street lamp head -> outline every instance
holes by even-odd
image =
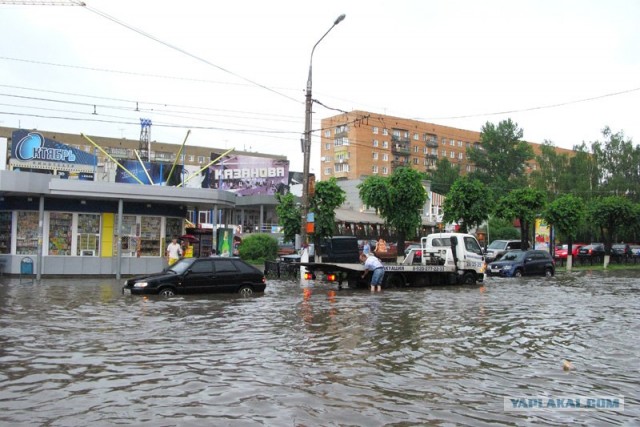
[[[346,16],[345,14],[342,14],[335,20],[334,25],[340,24],[339,23],[343,20],[344,20]]]

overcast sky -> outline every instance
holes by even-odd
[[[479,132],[483,124],[512,118],[524,131],[524,140],[541,143],[547,140],[565,148],[602,139],[601,130],[606,126],[638,142],[640,138],[640,2],[635,0],[513,0],[285,1],[216,1],[86,0],[86,7],[12,5],[0,0],[0,126],[135,139],[140,137],[140,118],[152,119],[151,140],[180,144],[191,129],[187,144],[287,155],[293,170],[303,170],[300,140],[304,127],[304,99],[311,49],[341,13],[347,16],[316,48],[313,59],[313,97],[325,105],[314,104],[313,129],[319,129],[321,118],[356,109],[420,120]],[[319,174],[319,132],[314,137],[311,171]]]

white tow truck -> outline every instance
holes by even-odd
[[[486,267],[483,250],[474,235],[462,233],[435,233],[421,238],[420,247],[409,251],[402,263],[383,263],[385,273],[383,284],[385,288],[398,287],[458,284],[472,285],[483,281]],[[340,288],[346,282],[350,288],[368,285],[370,277],[360,278],[365,267],[360,263],[320,263],[300,263],[305,267],[304,278],[311,280],[322,280],[332,282],[337,282]],[[420,252],[419,262],[414,263],[416,252]]]

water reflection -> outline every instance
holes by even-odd
[[[119,283],[108,280],[49,280],[27,286],[5,278],[0,287],[0,424],[11,425],[85,426],[122,424],[137,425],[416,425],[551,424],[633,424],[640,414],[637,408],[639,296],[639,280],[629,272],[570,273],[547,279],[488,279],[482,287],[441,287],[373,292],[271,280],[265,294],[246,299],[234,295],[192,296],[167,299],[155,297],[121,297]],[[589,395],[625,397],[625,412],[504,412],[503,397]],[[564,360],[570,361],[574,369],[564,370]]]

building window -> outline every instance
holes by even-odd
[[[419,159],[416,157],[413,158],[413,163],[414,165],[418,165],[419,163]]]
[[[377,126],[374,126],[372,129],[373,134],[378,134],[379,132],[379,130]]]
[[[450,146],[455,146],[455,140],[451,139],[453,140],[450,140]]]
[[[373,152],[373,159],[376,160],[378,159],[378,154],[377,152]]]
[[[417,141],[419,140],[419,135],[418,133],[414,133],[413,135],[413,139]]]
[[[447,155],[447,151],[443,149],[441,153],[442,153],[442,156],[441,157],[445,158]]]
[[[379,145],[379,141],[375,139],[373,141],[373,147],[378,147]]]
[[[383,141],[383,148],[388,148],[389,146],[388,141]]]
[[[458,141],[458,147],[462,147],[463,146],[463,142],[462,141]]]
[[[450,158],[455,159],[455,153],[456,152],[452,151],[450,153]]]
[[[326,129],[324,132],[324,136],[326,137],[330,137],[331,136],[331,132],[330,129]]]
[[[325,168],[324,172],[326,176],[327,175],[330,175],[331,173],[331,168]]]
[[[447,139],[443,137],[442,136],[442,140],[441,138],[442,145],[446,145],[447,143]]]
[[[334,146],[348,146],[349,144],[349,139],[346,137],[336,137],[334,141]]]
[[[388,155],[387,153],[383,153],[382,160],[386,162],[387,160],[388,162]]]
[[[387,167],[383,167],[382,169],[382,173],[385,175],[389,174],[388,173],[388,169]]]
[[[325,143],[325,150],[330,150],[331,148],[331,143]]]
[[[373,174],[377,174],[378,172],[378,167],[377,165],[373,165],[372,168],[372,172]]]
[[[334,165],[335,169],[335,173],[345,172],[349,172],[349,165],[347,164],[339,163]]]
[[[471,172],[471,165],[467,165],[466,167],[466,171],[469,172]]]
[[[198,156],[198,163],[201,164],[205,163],[205,157],[203,156]]]
[[[389,134],[388,131],[388,129],[387,128],[383,128],[383,135],[385,135],[385,136]]]
[[[462,152],[459,152],[458,154],[458,158],[459,160],[463,160],[464,156]]]
[[[418,153],[419,152],[419,148],[416,144],[416,146],[414,146],[414,153]]]
[[[432,155],[437,156],[437,150],[436,148],[432,148],[431,153]]]
[[[344,133],[348,132],[348,127],[345,123],[345,125],[341,125],[336,127],[335,130],[335,134]]]
[[[188,156],[189,162],[192,162],[193,164],[195,157],[194,155],[190,155]]]

